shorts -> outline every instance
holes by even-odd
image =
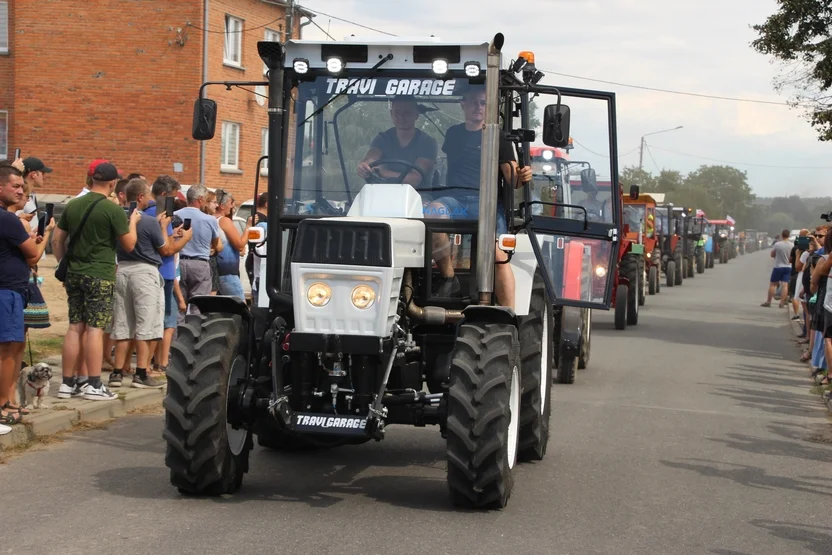
[[[772,269],[770,280],[771,283],[786,282],[790,281],[791,271],[791,267],[777,267]]]
[[[824,338],[832,339],[832,312],[824,309]]]
[[[453,197],[441,197],[432,201],[425,197],[425,209],[430,202],[438,203],[444,205],[445,209],[439,209],[437,215],[441,217],[446,216],[451,219],[458,219],[477,220],[479,217],[479,199],[476,197],[460,200]],[[496,235],[508,233],[505,215],[505,210],[502,201],[498,201],[496,217]]]
[[[115,282],[85,275],[68,273],[65,282],[65,288],[67,292],[69,312],[69,324],[77,324],[82,323],[90,327],[106,330],[112,321],[112,316]]]
[[[174,280],[164,280],[164,312],[163,325],[164,329],[174,329],[177,327],[178,313],[178,302],[175,295],[174,286]]]
[[[113,321],[111,339],[118,341],[133,339],[140,341],[150,341],[162,338],[163,332],[164,298],[164,281],[159,274],[157,266],[141,262],[123,262],[118,266],[113,306]]]
[[[15,291],[0,289],[0,343],[24,342],[25,338],[24,319],[24,301],[23,296]]]

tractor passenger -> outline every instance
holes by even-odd
[[[358,175],[366,179],[372,174],[385,178],[396,178],[407,168],[399,164],[382,165],[371,169],[370,164],[378,160],[402,160],[418,166],[426,176],[433,176],[435,167],[438,147],[436,140],[414,126],[420,114],[418,102],[413,96],[397,96],[392,100],[390,113],[394,127],[378,134],[372,142],[367,152],[357,168]],[[433,187],[433,181],[423,184],[421,173],[412,169],[405,177],[404,182],[418,189]]]
[[[437,214],[443,218],[477,219],[479,215],[480,174],[482,131],[485,117],[486,95],[483,87],[471,87],[463,94],[461,102],[465,122],[448,129],[442,149],[447,155],[448,170],[446,187],[449,192],[429,204],[427,214]],[[459,294],[460,285],[450,258],[450,240],[446,234],[434,234],[434,258],[442,276],[437,295],[447,297]],[[532,167],[518,168],[511,142],[502,138],[499,149],[499,161],[501,187],[509,183],[516,188],[532,179]],[[515,279],[510,264],[497,264],[495,271],[495,291],[499,305],[514,309]],[[496,219],[496,236],[508,232],[503,203],[498,199]],[[496,260],[501,263],[507,260],[507,253],[497,249]]]

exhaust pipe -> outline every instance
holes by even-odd
[[[412,302],[413,293],[412,274],[410,270],[405,270],[402,287],[408,316],[413,319],[431,325],[440,325],[457,322],[463,319],[463,315],[461,310],[453,310],[432,306],[421,307]]]

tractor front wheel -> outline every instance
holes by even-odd
[[[675,257],[675,285],[680,286],[683,284],[684,275],[683,258],[679,255]]]
[[[448,394],[446,455],[447,459],[447,478],[451,500],[454,505],[479,509],[502,508],[506,506],[511,495],[514,481],[513,471],[518,458],[521,396],[521,373],[520,348],[517,328],[509,324],[485,324],[469,323],[460,326],[451,364]]]
[[[676,283],[676,264],[674,260],[671,259],[666,262],[666,287],[674,287]]]
[[[627,300],[629,296],[628,285],[621,284],[616,287],[615,312],[614,316],[615,324],[615,329],[622,330],[626,329]]]
[[[658,281],[658,274],[657,270],[655,266],[650,266],[648,273],[648,291],[649,295],[654,295],[657,293]]]

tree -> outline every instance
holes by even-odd
[[[766,19],[765,23],[752,26],[759,35],[750,45],[759,53],[772,56],[784,64],[786,71],[775,83],[775,88],[780,91],[791,88],[794,92],[793,106],[804,106],[807,119],[816,130],[821,141],[832,141],[832,95],[829,90],[832,85],[832,38],[829,33],[832,28],[832,0],[777,0],[780,6],[777,12]]]
[[[755,197],[747,181],[746,173],[730,166],[703,166],[688,175],[685,180],[684,189],[695,190],[700,193],[697,198],[702,199],[714,213],[708,213],[709,218],[720,219],[730,214],[737,222],[744,222],[748,213],[748,208]]]
[[[684,182],[684,178],[680,172],[675,170],[665,170],[663,169],[658,177],[656,185],[657,186],[656,191],[659,192],[668,193],[682,189]]]
[[[789,230],[794,229],[795,224],[790,215],[780,212],[771,214],[767,219],[765,229],[772,237],[780,236],[778,235],[785,229]]]
[[[642,191],[647,192],[656,190],[656,178],[649,172],[634,166],[630,166],[623,169],[619,174],[619,181],[626,193],[631,185],[638,185]]]

